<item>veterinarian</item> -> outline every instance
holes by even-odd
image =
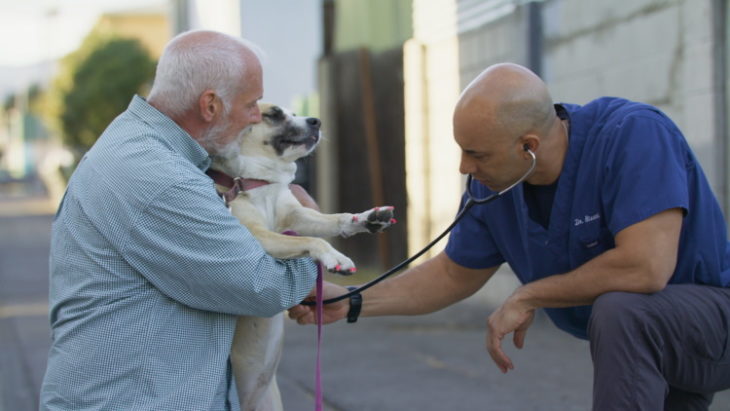
[[[325,323],[347,317],[351,323],[359,316],[428,314],[468,297],[480,289],[505,261],[523,282],[489,318],[486,346],[491,358],[504,373],[515,367],[502,348],[503,339],[511,334],[515,346],[522,348],[536,309],[543,308],[560,329],[589,341],[594,367],[593,410],[707,410],[714,392],[730,388],[730,288],[730,263],[724,217],[698,162],[677,126],[656,108],[618,98],[600,98],[585,105],[554,104],[543,81],[525,68],[511,63],[488,67],[461,94],[453,115],[454,138],[462,150],[460,173],[473,175],[472,190],[477,198],[505,189],[527,172],[535,154],[535,169],[523,184],[488,205],[472,207],[451,233],[445,250],[431,259],[363,292],[361,305],[353,299],[326,306]],[[313,323],[312,307],[299,305],[289,313],[301,323]],[[346,289],[327,283],[325,298],[344,294]]]
[[[276,260],[266,254],[248,231],[229,213],[205,171],[211,163],[210,155],[221,153],[245,127],[262,119],[256,102],[262,97],[262,68],[255,47],[240,39],[212,31],[192,31],[177,36],[164,48],[148,100],[135,95],[126,111],[115,119],[83,158],[73,174],[53,224],[50,260],[50,314],[52,342],[41,392],[41,410],[219,410],[238,409],[228,356],[238,315],[272,316],[303,300],[313,288],[317,270],[311,259]]]

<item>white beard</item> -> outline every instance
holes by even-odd
[[[237,156],[240,149],[240,140],[248,127],[241,132],[231,141],[225,145],[217,142],[229,136],[223,135],[223,130],[229,125],[226,123],[213,125],[204,132],[199,142],[201,145],[211,156],[224,158],[228,159]]]

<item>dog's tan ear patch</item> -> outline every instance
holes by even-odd
[[[259,110],[263,113],[269,110],[270,107],[274,105],[274,104],[266,102],[259,102],[258,104]]]

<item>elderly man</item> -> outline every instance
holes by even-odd
[[[678,128],[655,107],[617,98],[600,98],[585,105],[554,104],[543,81],[523,66],[500,64],[487,68],[464,90],[453,113],[454,138],[462,150],[460,172],[474,176],[472,189],[478,198],[506,188],[521,178],[535,161],[535,169],[524,182],[492,204],[471,208],[452,232],[444,252],[394,278],[373,287],[351,302],[348,316],[351,323],[359,309],[364,316],[421,314],[435,311],[473,294],[486,283],[502,263],[507,262],[523,284],[488,318],[487,351],[503,373],[515,368],[501,347],[503,338],[512,333],[515,346],[522,347],[536,309],[543,308],[558,327],[590,342],[594,368],[594,410],[707,410],[714,392],[730,387],[730,258],[723,215],[697,160]],[[325,322],[335,321],[348,314],[347,302],[326,306]],[[301,323],[313,323],[312,307],[298,306],[289,313]],[[346,290],[328,283],[325,297],[342,295]]]
[[[310,259],[277,260],[267,255],[250,233],[229,213],[205,173],[212,155],[223,153],[245,127],[262,119],[256,102],[262,97],[262,68],[253,46],[243,40],[212,31],[192,31],[177,36],[165,47],[148,100],[135,96],[127,110],[114,120],[77,167],[53,223],[50,262],[50,312],[52,343],[41,394],[41,408],[55,410],[214,410],[239,409],[228,359],[237,315],[272,316],[301,301],[313,288],[317,270]]]

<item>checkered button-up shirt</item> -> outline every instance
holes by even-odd
[[[237,315],[271,316],[300,302],[314,286],[316,267],[310,259],[277,260],[266,254],[252,235],[233,218],[217,195],[212,180],[203,173],[210,163],[208,155],[183,129],[136,95],[127,110],[113,121],[79,165],[71,179],[52,228],[50,263],[50,313],[52,343],[41,394],[41,409],[86,410],[221,410],[238,408],[229,362],[229,354]]]

